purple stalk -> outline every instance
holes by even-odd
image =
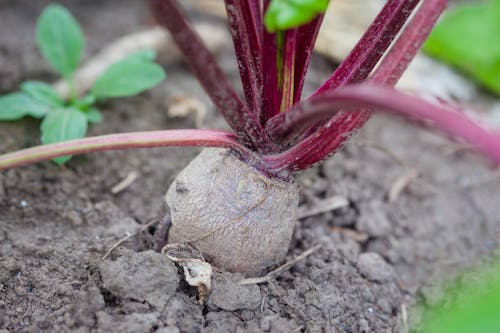
[[[291,107],[294,103],[294,95],[295,91],[294,87],[295,79],[295,63],[296,55],[297,29],[293,29],[282,33],[284,35],[282,49],[281,67],[279,71],[280,76],[278,83],[279,95],[278,99],[280,100],[279,112],[283,112]]]
[[[325,159],[341,147],[357,130],[363,126],[370,116],[370,111],[356,110],[359,112],[342,114],[338,113],[327,122],[323,127],[301,141],[282,155],[281,161],[293,170],[304,169],[312,166]],[[371,82],[381,84],[395,83],[402,74],[401,69],[405,68],[413,58],[418,50],[424,42],[446,5],[447,0],[425,0],[418,11],[399,38],[397,42],[381,65]],[[274,128],[280,120],[273,120]],[[400,59],[401,63],[395,63],[396,59]],[[286,115],[277,115],[282,119]]]
[[[257,115],[248,108],[241,100],[211,54],[189,24],[182,13],[176,0],[150,0],[152,10],[158,22],[169,30],[176,43],[183,54],[185,59],[211,99],[228,123],[245,145],[261,152],[272,151],[275,146],[261,125]]]
[[[294,94],[294,104],[300,100],[306,74],[313,51],[314,46],[324,15],[319,15],[311,22],[298,28],[295,56],[295,71]]]
[[[346,84],[358,82],[367,78],[397,35],[420,0],[388,0],[362,37],[349,54],[331,76],[313,95],[329,90],[335,89]],[[305,132],[302,138],[308,137],[321,127],[322,123],[317,123],[312,125],[310,129]]]
[[[324,93],[299,104],[289,111],[285,123],[278,124],[282,134],[286,135],[305,127],[316,120],[322,120],[340,112],[355,112],[360,108],[369,108],[374,111],[385,112],[404,117],[431,125],[454,137],[462,138],[477,148],[495,162],[500,164],[500,133],[489,130],[483,127],[464,114],[447,106],[437,105],[413,96],[401,93],[389,87],[362,84],[360,85],[350,85],[331,92]],[[271,172],[278,172],[284,169],[290,171],[304,169],[302,165],[292,166],[286,153],[283,154],[265,157],[264,162],[269,168]]]
[[[252,153],[249,150],[238,143],[236,135],[233,133],[217,130],[192,130],[171,130],[139,132],[106,135],[68,141],[60,143],[38,146],[9,153],[0,156],[0,170],[26,165],[58,157],[93,152],[137,148],[146,148],[172,146],[197,146],[220,147],[232,148],[242,154],[245,158],[249,159]]]
[[[263,31],[262,48],[263,87],[263,98],[261,102],[261,115],[260,119],[262,126],[266,123],[268,119],[279,113],[279,106],[280,102],[278,84],[278,66],[277,61],[278,55],[277,34],[268,32],[264,27]],[[263,0],[264,5],[263,8],[265,12],[271,0]]]
[[[271,117],[283,112],[300,100],[301,93],[314,45],[324,15],[320,15],[311,22],[301,27],[284,32],[270,33],[264,29],[264,41],[263,46],[264,72],[265,82],[264,86],[263,113],[261,121],[264,125]],[[270,1],[265,1],[265,9]],[[277,78],[275,73],[278,73]]]
[[[261,114],[262,88],[261,38],[262,32],[262,14],[259,2],[254,1],[225,0],[228,18],[231,28],[231,32],[238,62],[243,89],[245,94],[246,100],[251,110],[259,115]]]
[[[380,12],[371,24],[366,32],[350,53],[332,75],[314,94],[318,94],[325,91],[334,89],[349,83],[354,83],[367,78],[399,32],[420,0],[388,0]]]
[[[432,30],[432,29],[447,5],[447,0],[425,0],[421,8],[412,20],[410,26],[407,27],[402,34],[396,41],[373,74],[370,79],[373,82],[385,85],[394,86],[398,81],[420,49]]]

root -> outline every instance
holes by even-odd
[[[267,178],[250,165],[237,158],[231,151],[222,149],[205,149],[177,176],[168,189],[165,199],[171,210],[172,224],[168,237],[169,243],[190,243],[200,250],[213,265],[231,272],[239,272],[248,276],[258,276],[269,267],[275,267],[283,261],[291,240],[296,219],[296,212],[298,201],[298,189],[295,182],[286,183]]]

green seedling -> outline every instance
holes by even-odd
[[[419,327],[413,327],[412,333],[422,332],[431,333],[495,333],[500,331],[500,263],[497,258],[493,263],[477,267],[471,271],[446,284],[443,293],[443,298],[434,304],[430,305],[420,304],[422,321]]]
[[[110,98],[133,96],[157,85],[164,80],[165,74],[162,68],[154,62],[155,52],[150,50],[141,51],[130,55],[108,67],[100,77],[96,80],[88,93],[84,96],[77,96],[75,86],[74,74],[81,60],[85,42],[81,27],[68,10],[61,6],[53,4],[45,8],[38,20],[36,31],[36,39],[40,52],[53,69],[67,81],[71,91],[69,100],[64,100],[56,90],[49,84],[37,81],[26,81],[21,84],[20,91],[11,93],[0,97],[0,121],[12,121],[28,116],[41,119],[41,142],[45,144],[56,143],[85,137],[89,123],[100,123],[103,118],[101,111],[96,107],[98,103]],[[64,156],[52,159],[58,164],[62,164],[68,161],[72,156]]]
[[[484,0],[458,5],[446,14],[436,27],[424,46],[424,50],[429,54],[454,66],[473,77],[485,87],[500,95],[500,0]]]

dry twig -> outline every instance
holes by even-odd
[[[242,280],[238,283],[241,285],[245,285],[256,284],[260,283],[269,282],[272,277],[287,269],[291,267],[297,263],[318,250],[322,247],[322,244],[318,244],[304,252],[290,261],[275,269],[271,271],[262,277],[250,278]]]
[[[136,171],[132,171],[122,180],[119,183],[112,187],[111,192],[111,193],[116,195],[125,190],[138,178],[138,174]]]
[[[323,213],[329,212],[335,210],[349,206],[349,201],[345,198],[341,196],[333,196],[325,199],[317,200],[313,203],[312,207],[308,207],[300,206],[297,215],[297,219],[302,219]]]
[[[418,178],[419,174],[417,169],[413,168],[410,168],[407,172],[399,177],[392,185],[389,189],[388,194],[388,199],[391,203],[396,201],[403,190],[413,181]]]
[[[142,226],[138,231],[132,234],[130,234],[124,237],[115,243],[113,245],[106,253],[102,258],[103,260],[107,258],[116,248],[130,239],[138,235],[144,231],[145,231],[150,227],[158,223],[160,221],[157,219],[155,219],[151,221]]]

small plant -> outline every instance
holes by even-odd
[[[491,91],[500,94],[500,44],[499,40],[500,28],[500,0],[481,0],[457,5],[445,15],[436,27],[424,46],[424,50],[429,54],[453,65],[474,78]]]
[[[327,1],[257,0],[225,0],[226,6],[244,91],[245,103],[238,95],[211,55],[182,14],[180,6],[173,0],[150,0],[152,10],[159,23],[168,28],[198,79],[235,133],[215,130],[177,130],[116,134],[36,147],[0,156],[0,170],[65,155],[114,149],[163,146],[205,146],[230,148],[205,150],[180,173],[167,191],[166,200],[171,212],[172,224],[169,235],[169,242],[188,242],[200,249],[212,263],[219,267],[252,275],[283,260],[291,240],[298,202],[298,190],[294,180],[296,174],[321,162],[334,153],[367,121],[373,111],[391,112],[430,124],[454,136],[462,137],[496,162],[500,162],[500,135],[479,125],[464,114],[445,105],[436,104],[396,91],[393,87],[422,45],[446,5],[446,0],[388,0],[364,35],[345,60],[313,95],[301,101],[301,93],[305,76]],[[402,31],[404,25],[418,4],[418,10]]]
[[[49,5],[42,13],[37,23],[36,38],[38,46],[44,58],[67,82],[70,88],[71,97],[68,101],[64,100],[53,87],[43,82],[35,81],[27,81],[21,84],[20,92],[16,92],[0,97],[0,121],[7,121],[15,120],[28,116],[41,119],[41,143],[48,144],[82,138],[86,135],[88,123],[98,123],[102,121],[102,114],[94,104],[109,98],[132,96],[151,88],[160,83],[165,77],[163,69],[153,62],[155,55],[154,51],[145,50],[131,55],[107,68],[103,74],[96,80],[88,94],[82,97],[77,96],[75,88],[74,74],[80,62],[84,47],[84,39],[81,28],[73,16],[63,7],[59,5]],[[56,163],[61,164],[69,160],[71,156],[63,156],[53,159]]]
[[[468,270],[453,280],[446,283],[441,296],[439,300],[431,305],[420,302],[418,309],[420,313],[421,323],[409,332],[442,333],[495,333],[500,331],[500,318],[498,314],[500,307],[500,264],[497,257],[493,261],[483,264]]]

